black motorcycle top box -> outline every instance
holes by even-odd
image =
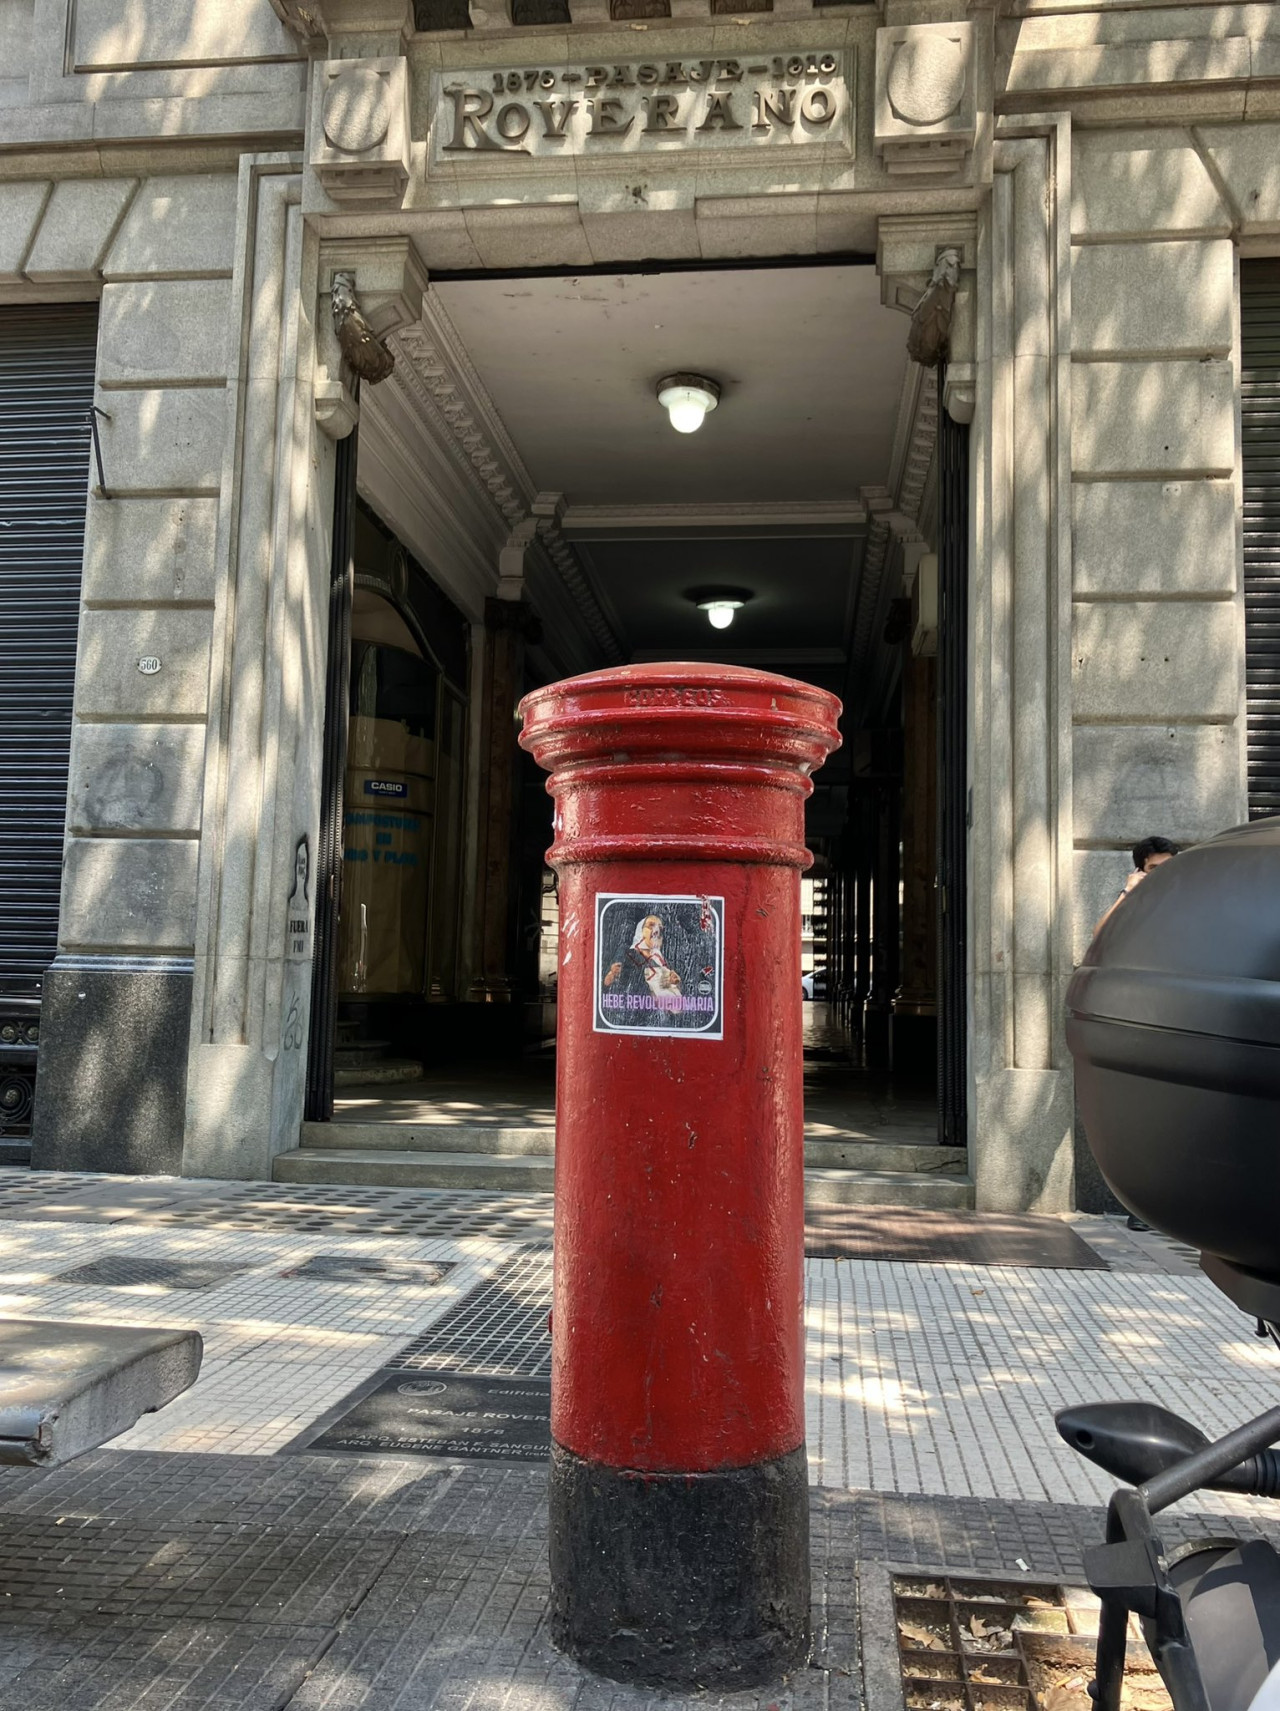
[[[1078,1098],[1087,1138],[1108,1185],[1127,1208],[1156,1228],[1201,1250],[1213,1275],[1212,1255],[1273,1284],[1280,1282],[1280,816],[1233,829],[1158,866],[1128,896],[1095,940],[1067,990],[1067,1042],[1075,1063]]]

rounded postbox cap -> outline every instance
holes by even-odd
[[[781,676],[747,668],[678,662],[624,667],[566,679],[523,698],[521,743],[551,775],[547,786],[556,801],[555,838],[547,859],[556,868],[565,862],[717,860],[779,864],[805,869],[813,860],[805,845],[803,802],[812,789],[811,774],[839,744],[840,701],[828,692]]]
[[[812,685],[756,669],[689,662],[623,666],[569,678],[528,694],[519,704],[523,723],[520,741],[548,771],[593,760],[680,758],[716,762],[742,762],[786,768],[807,778],[839,744],[839,698]]]

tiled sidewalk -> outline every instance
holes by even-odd
[[[205,1367],[195,1388],[108,1448],[52,1473],[0,1469],[0,1711],[422,1711],[901,1711],[889,1589],[892,1569],[1082,1581],[1082,1549],[1099,1539],[1108,1481],[1075,1459],[1052,1431],[1052,1410],[1069,1400],[1150,1395],[1217,1432],[1272,1402],[1280,1358],[1172,1245],[1104,1219],[1074,1222],[1111,1269],[961,1263],[813,1258],[806,1262],[814,1648],[808,1664],[765,1691],[731,1695],[658,1695],[593,1679],[551,1648],[546,1629],[545,1475],[540,1467],[395,1455],[278,1453],[379,1370],[446,1364],[469,1373],[546,1374],[551,1215],[547,1198],[0,1174],[0,1314],[196,1325],[206,1337]],[[1268,1531],[1272,1505],[1218,1497],[1183,1506],[1160,1524],[1169,1544],[1189,1532]],[[320,1255],[364,1269],[335,1281],[298,1273]]]
[[[547,1371],[550,1210],[547,1196],[321,1189],[44,1175],[0,1176],[0,1314],[192,1325],[207,1339],[204,1369],[195,1389],[118,1441],[115,1448],[272,1455],[443,1320],[429,1358],[456,1369],[533,1376]],[[1273,1403],[1280,1356],[1178,1251],[1156,1237],[1132,1237],[1120,1221],[1080,1218],[1075,1228],[1109,1260],[1112,1270],[1057,1270],[1010,1266],[818,1259],[807,1261],[807,1408],[811,1480],[824,1488],[1081,1503],[1105,1500],[1111,1483],[1060,1443],[1051,1416],[1065,1403],[1134,1395],[1173,1404],[1209,1433],[1219,1433]],[[65,1278],[89,1262],[123,1258],[219,1263],[234,1272],[209,1288],[115,1287]],[[444,1262],[453,1268],[435,1285],[372,1277],[336,1282],[287,1275],[318,1254],[402,1264]],[[503,1323],[482,1325],[449,1316],[478,1284],[500,1276],[514,1305]]]

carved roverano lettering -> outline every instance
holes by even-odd
[[[444,157],[604,155],[645,150],[823,144],[840,137],[852,151],[852,54],[831,52],[765,56],[757,60],[715,58],[480,70],[453,73],[436,84],[433,150]]]

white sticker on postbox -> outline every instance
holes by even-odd
[[[720,897],[599,893],[596,897],[594,1032],[696,1037],[716,1040],[723,1039],[723,961],[724,899]]]

